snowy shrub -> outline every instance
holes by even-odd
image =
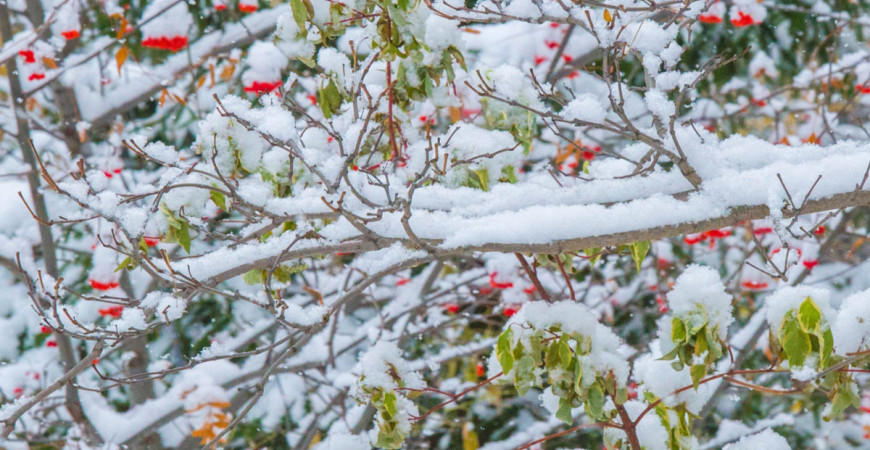
[[[870,48],[865,38],[870,3],[730,0],[568,2],[549,0],[300,0],[278,1],[11,0],[0,5],[0,234],[0,448],[512,448],[701,449],[870,447],[870,283],[867,246],[870,206]]]

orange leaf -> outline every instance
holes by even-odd
[[[450,118],[453,124],[454,123],[459,122],[461,119],[461,109],[457,107],[448,107]]]
[[[865,240],[865,238],[861,237],[854,242],[847,256],[848,258],[852,258],[853,255],[856,250],[864,244]]]
[[[227,408],[230,406],[230,402],[220,401],[214,401],[207,404],[211,406],[220,409]]]
[[[206,76],[204,75],[203,75],[197,80],[196,87],[197,89],[201,88],[204,84],[206,80]]]
[[[181,97],[180,96],[173,93],[170,93],[170,96],[178,103],[184,105],[186,105],[186,101]]]
[[[127,58],[129,52],[129,48],[125,45],[118,50],[115,56],[118,72],[120,76],[121,73],[121,69]]]
[[[167,95],[168,95],[168,92],[165,88],[161,90],[161,94],[159,98],[158,103],[160,107],[163,107],[165,103]]]
[[[116,14],[112,17],[117,16],[120,18],[120,22],[116,33],[116,39],[120,39],[125,35],[128,24],[128,23],[127,19],[119,14]]]
[[[47,67],[51,69],[57,69],[58,67],[54,59],[47,57],[42,57],[42,63]]]

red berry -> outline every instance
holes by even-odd
[[[750,290],[759,290],[764,289],[768,287],[768,283],[764,282],[760,282],[748,280],[741,283],[744,288]]]
[[[90,284],[93,289],[103,291],[107,291],[118,287],[119,283],[116,281],[105,282],[105,283],[93,279],[89,280]]]
[[[114,305],[109,307],[99,309],[98,312],[102,317],[109,317],[118,318],[122,316],[123,310],[123,306],[118,305]]]
[[[490,276],[490,286],[495,289],[506,289],[514,287],[512,282],[497,282],[495,279],[498,273],[494,271]]]

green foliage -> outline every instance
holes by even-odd
[[[646,256],[649,251],[650,247],[649,241],[639,241],[631,244],[630,248],[631,256],[635,264],[637,271],[640,272],[643,260]]]
[[[584,406],[587,415],[593,420],[607,420],[616,415],[616,410],[606,410],[604,406],[609,395],[618,406],[628,400],[627,389],[619,384],[612,372],[600,373],[593,370],[587,360],[592,344],[590,337],[577,333],[565,333],[555,326],[545,330],[535,330],[530,333],[526,332],[514,343],[513,339],[514,333],[509,326],[499,337],[495,352],[497,359],[520,396],[524,395],[532,388],[552,387],[552,393],[560,399],[556,417],[569,425],[573,420],[571,409]]]
[[[160,209],[167,221],[169,228],[165,237],[164,241],[168,243],[177,243],[188,253],[190,253],[191,238],[190,233],[190,228],[188,222],[182,218],[176,217],[174,213],[161,202]]]
[[[725,343],[719,339],[718,326],[710,326],[706,311],[702,305],[698,305],[698,310],[685,317],[671,317],[671,340],[675,347],[660,359],[665,360],[676,360],[671,364],[675,370],[683,370],[684,366],[689,366],[694,388],[697,389],[699,381],[705,377],[713,364],[723,356]],[[702,359],[703,364],[696,363],[698,357]]]
[[[781,357],[788,362],[791,369],[803,366],[810,356],[814,356],[814,368],[822,370],[830,366],[833,354],[833,335],[828,325],[822,317],[819,306],[808,296],[798,308],[788,312],[780,324],[776,332],[776,340],[781,349]]]

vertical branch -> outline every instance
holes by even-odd
[[[552,301],[549,295],[542,285],[536,273],[520,253],[515,253],[515,255],[531,280],[536,289],[544,300],[548,302]]]
[[[386,78],[388,98],[388,115],[387,120],[389,141],[391,146],[394,160],[399,160],[399,150],[395,135],[395,131],[393,107],[394,102],[392,77],[391,58],[386,58]],[[390,18],[389,13],[387,12],[385,16],[386,24],[387,45],[391,45],[392,40],[391,31],[392,24]]]
[[[625,432],[632,450],[641,450],[641,446],[636,431],[636,424],[631,419],[627,411],[623,405],[617,404],[616,407],[622,426],[623,431]]]
[[[38,225],[40,236],[42,256],[47,274],[56,279],[59,277],[55,246],[51,230],[48,225],[48,215],[45,200],[40,189],[40,172],[30,140],[30,128],[24,112],[18,105],[24,101],[15,56],[6,60],[7,77],[9,84],[11,106],[16,119],[16,136],[22,158],[30,168],[27,178],[34,211],[40,220]],[[101,437],[85,415],[77,392],[73,385],[72,380],[68,380],[65,387],[65,405],[73,420],[82,430],[86,438],[92,445],[102,443]],[[72,343],[68,336],[58,332],[57,341],[58,349],[64,371],[70,373],[78,363]],[[8,5],[4,1],[0,5],[0,35],[4,42],[9,42],[14,38]]]

